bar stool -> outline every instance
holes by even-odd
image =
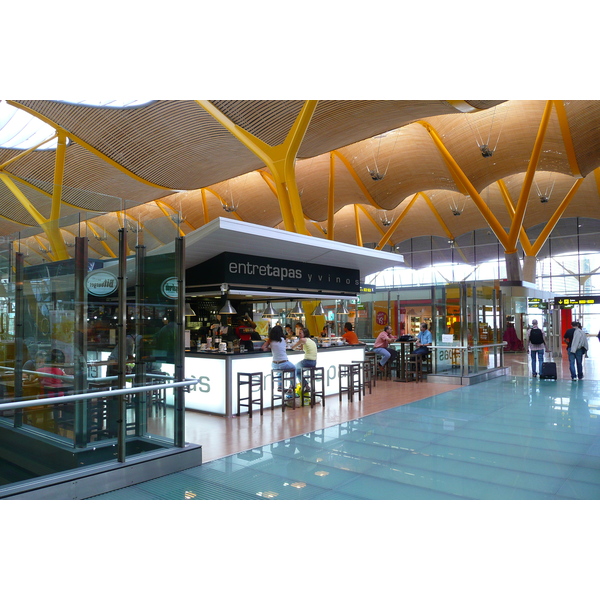
[[[237,376],[237,416],[240,416],[240,410],[242,406],[247,407],[249,418],[252,418],[252,406],[257,403],[260,408],[260,414],[263,415],[263,376],[262,372],[244,373],[239,372]]]
[[[308,385],[310,389],[310,405],[312,409],[317,402],[319,398],[324,408],[325,405],[324,367],[303,367],[301,373],[301,381],[303,391]]]
[[[275,400],[281,400],[282,412],[285,412],[285,396],[287,391],[291,392],[293,401],[292,406],[295,411],[295,369],[271,369],[271,387],[272,409],[275,408]]]
[[[365,360],[363,361],[352,361],[352,363],[356,363],[361,365],[363,370],[363,375],[361,385],[362,393],[365,397],[368,386],[369,394],[373,393],[372,392],[373,377],[372,368],[372,364],[370,360]]]
[[[390,358],[381,369],[378,360],[377,363],[376,378],[380,378],[383,380],[390,380],[392,377],[392,363],[394,362]]]
[[[414,380],[416,382],[422,381],[423,378],[422,373],[422,369],[423,355],[417,354],[418,355],[412,354],[407,357],[406,381]]]
[[[359,401],[362,401],[362,376],[363,368],[360,363],[353,363],[351,364],[340,364],[338,368],[339,392],[339,400],[341,403],[343,394],[347,393],[349,402],[353,402],[354,394],[358,394]],[[344,379],[346,383],[344,384]]]
[[[365,360],[371,364],[371,378],[373,387],[376,387],[377,379],[377,365],[378,367],[377,355],[371,351],[366,351],[365,354]]]

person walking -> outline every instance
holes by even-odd
[[[588,349],[588,341],[587,336],[581,328],[580,324],[578,323],[574,330],[571,343],[568,349],[569,362],[569,366],[572,379],[574,381],[583,379],[583,355],[587,353]]]
[[[547,345],[545,337],[542,330],[538,326],[538,321],[533,318],[531,327],[528,333],[528,352],[531,356],[531,360],[532,376],[535,377],[542,373],[542,367],[545,353],[547,349]]]

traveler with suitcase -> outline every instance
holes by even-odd
[[[542,331],[538,326],[538,321],[534,319],[528,334],[528,351],[531,355],[531,364],[533,377],[537,377],[538,373],[542,374],[542,371],[544,355],[547,349],[545,337]]]

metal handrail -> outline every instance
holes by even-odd
[[[485,344],[483,345],[474,345],[460,346],[451,344],[443,346],[439,345],[434,345],[428,347],[430,348],[438,348],[447,349],[451,348],[458,349],[465,349],[469,350],[474,349],[478,349],[494,347],[502,347],[507,345],[507,341],[504,341],[500,343]]]
[[[67,396],[50,397],[40,399],[15,401],[7,403],[0,404],[0,411],[9,410],[33,406],[44,406],[50,404],[62,404],[82,400],[88,400],[98,398],[100,392],[96,392],[90,393],[84,393]],[[160,384],[148,386],[144,386],[102,391],[101,397],[113,396],[152,391],[180,387],[189,387],[199,384],[200,380],[195,378],[167,384]]]

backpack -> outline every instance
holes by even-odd
[[[544,343],[543,334],[541,330],[536,327],[531,329],[529,339],[530,343],[534,345],[540,345]]]

